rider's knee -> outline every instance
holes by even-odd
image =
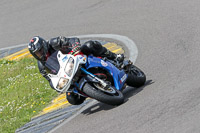
[[[106,50],[101,44],[101,43],[97,41],[93,41],[91,40],[86,42],[82,45],[81,49],[83,53],[88,55],[91,54],[96,55],[94,56],[99,56],[105,52]]]

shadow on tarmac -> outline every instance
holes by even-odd
[[[112,108],[116,108],[119,106],[114,106],[98,102],[98,103],[95,104],[83,111],[82,114],[88,115],[101,111],[105,110],[103,111],[114,109]],[[152,80],[147,80],[149,81],[146,81],[145,85],[139,88],[128,87],[124,90],[123,91],[123,92],[125,99],[124,103],[128,101],[130,97],[134,96],[135,95],[144,89],[145,87],[154,83]]]

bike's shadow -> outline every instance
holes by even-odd
[[[86,109],[82,112],[82,114],[89,115],[97,112],[102,111],[110,110],[114,108],[116,108],[119,106],[114,106],[105,104],[100,102],[97,103]],[[152,84],[155,83],[151,81],[153,80],[149,80],[147,81],[146,81],[145,85],[139,88],[127,87],[127,88],[123,90],[124,98],[125,96],[125,101],[124,103],[128,101],[130,97],[134,96],[135,95],[141,91],[147,86]]]

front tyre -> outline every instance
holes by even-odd
[[[140,87],[144,85],[146,81],[146,75],[143,73],[145,72],[143,72],[138,68],[136,66],[132,65],[129,70],[127,81],[126,80],[127,85],[134,87]]]
[[[102,91],[92,86],[88,83],[87,82],[84,86],[82,91],[87,95],[90,97],[95,99],[101,102],[111,105],[119,105],[123,103],[124,101],[124,97],[122,93],[119,91],[117,89],[115,94],[110,94]]]

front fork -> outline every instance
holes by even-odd
[[[83,73],[87,75],[83,77],[82,77],[78,83],[76,82],[73,83],[73,89],[70,91],[68,92],[73,92],[81,95],[83,94],[80,94],[80,90],[81,92],[85,84],[86,83],[90,82],[91,83],[100,83],[99,79],[98,81],[99,78],[98,78],[93,74],[89,72],[85,69],[84,68],[80,68],[81,72],[83,72]]]
[[[87,75],[86,77],[82,78],[83,82],[80,81],[81,85],[80,84],[80,88],[83,88],[83,85],[87,82],[91,82],[96,84],[100,84],[102,86],[97,88],[99,89],[100,89],[100,90],[111,94],[115,94],[116,92],[116,90],[110,85],[112,84],[108,84],[111,82],[107,82],[99,78],[93,74],[87,71],[86,69],[82,68],[81,67],[81,71]]]
[[[81,71],[86,74],[90,76],[98,82],[96,83],[100,83],[103,87],[104,88],[108,87],[108,84],[107,84],[102,80],[93,74],[87,71],[86,69],[82,68],[81,67]]]

